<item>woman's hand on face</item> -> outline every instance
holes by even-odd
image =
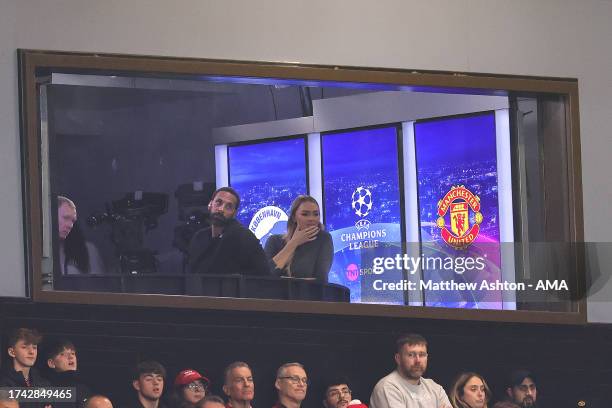
[[[315,240],[320,230],[319,225],[308,227],[304,229],[296,229],[291,239],[294,243],[298,246],[311,241]]]

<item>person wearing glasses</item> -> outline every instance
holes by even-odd
[[[234,274],[269,275],[269,269],[267,259],[258,239],[251,231],[235,219],[240,203],[240,198],[237,192],[230,187],[221,187],[214,192],[211,200],[208,205],[210,222],[211,226],[200,230],[194,234],[189,246],[188,253],[187,271],[191,273]]]
[[[352,392],[349,386],[349,380],[345,377],[336,377],[338,378],[333,378],[327,381],[323,402],[323,408],[345,408],[350,406],[352,408],[367,408],[367,406],[360,401],[352,399]]]
[[[370,408],[453,408],[443,388],[432,380],[422,377],[427,368],[428,355],[426,339],[419,334],[409,334],[401,337],[397,340],[395,357],[396,369],[377,383],[371,395]]]
[[[244,362],[239,361],[229,364],[224,371],[224,379],[223,392],[229,397],[225,408],[251,408],[251,402],[254,397],[254,391],[255,387],[252,373],[250,367]]]
[[[453,408],[487,408],[488,404],[492,397],[492,393],[485,380],[481,375],[473,372],[463,372],[458,375],[452,385],[449,394],[449,398],[452,404]]]
[[[185,369],[178,373],[174,382],[174,392],[171,398],[173,408],[194,408],[199,401],[206,396],[207,389],[210,383],[209,379],[203,376],[195,370],[191,369]]]
[[[275,384],[278,394],[278,401],[272,408],[299,408],[306,396],[309,380],[307,376],[303,365],[296,362],[284,364],[278,368]]]

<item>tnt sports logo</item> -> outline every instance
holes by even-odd
[[[372,208],[372,196],[371,191],[364,187],[360,186],[352,193],[352,201],[351,205],[357,216],[363,217],[367,216]]]
[[[346,276],[348,280],[352,282],[356,281],[359,277],[359,268],[357,264],[352,263],[347,266],[346,271]]]
[[[483,220],[480,204],[480,199],[469,190],[463,186],[453,186],[449,192],[438,203],[438,208],[437,213],[439,217],[436,222],[437,226],[441,229],[441,235],[445,242],[451,246],[460,249],[466,248],[477,238],[479,231],[479,226]],[[448,211],[450,214],[450,232],[446,227],[445,217]],[[469,221],[470,209],[474,214],[474,224],[470,225]]]
[[[251,220],[249,226],[249,228],[255,235],[260,240],[269,233],[273,231],[275,224],[280,221],[288,221],[288,216],[281,208],[274,206],[266,206],[257,211]]]

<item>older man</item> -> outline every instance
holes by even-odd
[[[306,396],[309,381],[303,365],[296,362],[284,364],[278,368],[276,378],[275,387],[278,393],[278,401],[272,408],[299,408]]]
[[[245,362],[239,361],[229,364],[224,371],[224,380],[223,391],[229,397],[226,405],[227,408],[251,408],[251,402],[254,398],[255,386],[251,369]]]
[[[100,395],[94,395],[88,398],[83,406],[85,408],[113,408],[113,406],[110,400],[106,396]]]
[[[77,223],[77,211],[75,203],[67,197],[62,196],[58,196],[57,206],[58,212],[59,262],[61,274],[66,275],[87,273],[96,274],[104,273],[105,269],[102,259],[98,250],[94,244],[86,240]]]

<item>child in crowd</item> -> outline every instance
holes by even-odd
[[[7,353],[11,359],[0,375],[0,386],[9,387],[25,387],[46,386],[51,385],[46,379],[42,377],[34,367],[37,358],[38,350],[38,344],[42,341],[42,337],[35,329],[19,328],[10,332],[7,341]]]

